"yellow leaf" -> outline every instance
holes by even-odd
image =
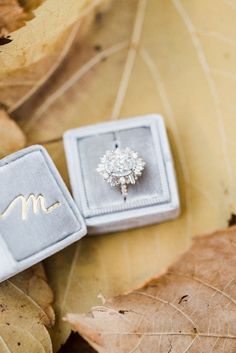
[[[31,347],[32,349],[30,353],[52,353],[52,346],[50,337],[46,327],[51,327],[54,323],[54,313],[51,306],[52,300],[52,293],[46,282],[45,274],[41,265],[37,265],[11,279],[0,284],[0,344],[0,345],[7,347],[12,352],[25,352]],[[21,342],[20,346],[17,342]]]
[[[45,272],[42,264],[40,263],[13,277],[9,281],[12,283],[22,291],[36,303],[45,313],[48,317],[49,321],[47,326],[53,326],[55,321],[55,315],[53,310],[52,305],[54,299],[52,291],[48,284]]]
[[[69,0],[60,2],[60,7],[57,0],[45,0],[38,6],[32,10],[32,19],[28,21],[20,28],[9,34],[10,43],[1,46],[0,65],[0,101],[5,107],[10,112],[14,110],[37,91],[47,80],[57,68],[63,60],[69,49],[77,33],[81,39],[89,27],[94,17],[95,12],[104,7],[108,0]],[[31,5],[28,0],[24,6]],[[36,0],[33,4],[39,5]]]

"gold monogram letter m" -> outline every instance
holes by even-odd
[[[21,203],[21,214],[22,220],[26,220],[27,218],[29,208],[30,204],[32,205],[32,209],[35,214],[40,210],[48,214],[49,213],[60,206],[61,206],[61,203],[57,201],[57,202],[52,205],[48,207],[46,207],[45,202],[45,197],[42,195],[35,196],[34,194],[30,194],[28,198],[22,195],[17,196],[13,201],[11,201],[7,208],[6,208],[2,214],[0,212],[0,219],[2,219],[6,217],[15,206],[18,201],[22,202]]]

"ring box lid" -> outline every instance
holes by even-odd
[[[0,191],[0,280],[3,280],[27,268],[58,251],[84,236],[87,231],[85,222],[64,183],[54,164],[45,149],[41,146],[35,145],[17,152],[0,160],[0,184],[2,187]]]

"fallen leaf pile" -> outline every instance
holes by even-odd
[[[47,329],[53,325],[55,319],[53,310],[51,305],[53,300],[52,292],[47,283],[44,271],[41,265],[37,265],[7,281],[3,282],[0,286],[0,352],[3,353],[52,353],[52,346],[50,337]]]
[[[30,143],[43,143],[54,160],[65,181],[70,187],[63,149],[62,136],[65,130],[94,123],[156,112],[163,115],[172,147],[180,192],[182,210],[181,217],[175,221],[115,234],[85,239],[46,261],[46,266],[49,280],[55,294],[55,307],[58,320],[53,332],[53,340],[56,348],[65,342],[70,332],[68,324],[62,322],[62,317],[69,312],[85,312],[98,303],[97,295],[101,293],[108,298],[141,286],[146,281],[171,263],[177,255],[188,247],[191,235],[203,234],[226,227],[232,213],[236,213],[236,161],[234,152],[236,123],[235,114],[236,72],[235,65],[236,49],[235,42],[236,30],[235,26],[236,12],[229,1],[215,1],[161,0],[121,0],[115,1],[106,16],[98,16],[91,31],[82,43],[77,35],[63,63],[51,80],[47,81],[40,90],[40,94],[35,95],[14,112]],[[222,16],[228,20],[222,21]]]
[[[10,35],[11,43],[2,46],[0,57],[0,101],[20,125],[26,136],[28,144],[43,143],[50,153],[63,177],[69,186],[68,174],[63,151],[62,136],[65,130],[87,124],[156,112],[161,113],[164,117],[174,157],[182,205],[182,216],[176,221],[116,234],[84,239],[46,261],[47,274],[55,295],[56,324],[51,332],[55,351],[67,340],[71,329],[67,323],[61,321],[67,312],[86,312],[101,301],[97,298],[99,293],[108,298],[136,288],[168,266],[178,254],[188,247],[191,235],[203,234],[225,227],[232,214],[236,214],[236,161],[234,152],[236,123],[235,115],[236,69],[235,23],[236,13],[233,1],[146,0],[114,1],[111,9],[105,17],[100,14],[100,6],[108,1],[67,0],[62,2],[59,9],[57,0],[46,0],[33,11],[35,17]],[[88,36],[80,41],[96,13],[96,20]]]
[[[173,352],[177,353],[190,352],[234,353],[236,349],[236,275],[235,271],[236,265],[235,251],[236,247],[236,228],[231,229],[197,239],[189,251],[184,255],[160,277],[152,281],[142,288],[125,295],[115,298],[101,306],[94,307],[89,314],[84,315],[68,314],[67,319],[80,334],[89,341],[92,346],[97,349],[99,353],[108,353],[147,352],[151,353],[162,352]]]

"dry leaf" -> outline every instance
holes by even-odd
[[[0,45],[4,45],[12,41],[11,40],[9,34],[10,33],[15,31],[26,24],[26,22],[34,17],[32,11],[32,10],[36,8],[41,4],[43,0],[1,0],[0,7]]]
[[[26,139],[24,134],[17,124],[16,123],[16,122],[11,119],[4,110],[0,110],[0,158],[1,158],[6,155],[14,152],[24,147],[26,143]]]
[[[50,337],[46,327],[51,327],[54,323],[54,314],[51,306],[52,300],[52,293],[47,283],[44,271],[41,265],[37,265],[16,276],[11,279],[0,284],[0,347],[3,346],[6,352],[17,353],[27,353],[30,348],[30,353],[52,353],[52,345]]]
[[[175,265],[171,266],[164,275],[152,281],[142,288],[125,295],[115,298],[107,302],[102,306],[94,307],[89,314],[84,315],[68,314],[67,319],[80,334],[88,340],[101,353],[112,352],[116,353],[139,352],[174,352],[178,353],[189,352],[236,352],[236,346],[236,278],[235,274],[236,262],[235,252],[236,246],[236,227],[197,239],[190,250],[177,261]]]
[[[187,247],[191,234],[201,234],[226,226],[231,213],[236,213],[236,192],[235,185],[236,163],[234,151],[236,123],[235,116],[235,59],[236,53],[235,38],[236,32],[235,25],[236,11],[231,1],[225,1],[149,0],[114,1],[111,11],[104,17],[98,16],[92,32],[82,45],[78,44],[77,37],[63,65],[41,91],[14,113],[18,118],[31,143],[44,142],[64,178],[68,182],[67,170],[60,136],[67,129],[101,121],[153,112],[162,113],[167,126],[176,165],[182,204],[182,216],[176,221],[122,233],[85,239],[47,261],[47,271],[56,296],[56,305],[58,312],[58,325],[53,332],[57,345],[64,341],[71,329],[59,320],[67,312],[84,312],[100,301],[96,298],[99,293],[109,297],[137,287],[171,263],[175,257]]]
[[[69,49],[77,32],[81,38],[88,29],[94,17],[94,15],[108,0],[72,0],[61,2],[59,8],[57,0],[45,0],[39,7],[40,1],[35,0],[31,1],[27,0],[23,2],[24,8],[32,14],[32,18],[26,25],[15,31],[9,36],[10,42],[1,46],[0,65],[0,101],[7,109],[10,112],[15,109],[36,92],[52,74],[63,60]],[[30,116],[27,113],[26,117]]]
[[[2,0],[0,4],[0,37],[6,37],[9,33],[14,31],[21,27],[25,24],[25,22],[27,19],[27,14],[25,13],[23,8],[22,8],[17,0]]]

